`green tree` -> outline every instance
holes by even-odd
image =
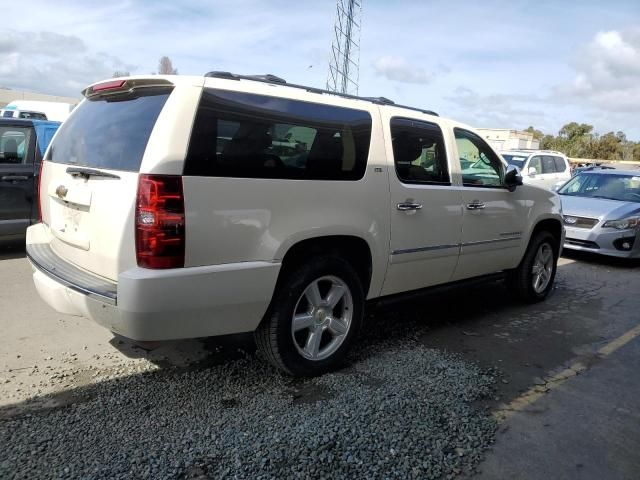
[[[598,142],[594,145],[593,152],[593,158],[612,160],[622,159],[622,150],[621,139],[613,132],[609,132],[599,137]]]
[[[545,136],[543,132],[534,128],[533,126],[529,126],[528,128],[523,131],[525,131],[533,134],[534,139],[538,140],[542,140],[544,136]]]
[[[560,129],[557,136],[545,134],[531,126],[524,130],[533,134],[540,142],[540,148],[559,151],[565,153],[568,157],[607,160],[631,160],[640,161],[640,142],[633,142],[628,140],[625,133],[621,131],[611,132],[601,135],[594,131],[594,126],[585,123],[569,122]]]
[[[571,141],[577,138],[592,134],[593,126],[586,124],[579,124],[576,122],[570,122],[562,127],[559,132],[559,136],[567,139]]]

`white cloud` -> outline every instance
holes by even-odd
[[[114,56],[101,52],[90,52],[83,40],[75,36],[58,34],[53,32],[7,31],[0,41],[0,85],[9,86],[14,89],[20,89],[60,95],[79,96],[82,89],[94,81],[110,77],[115,70],[130,70],[135,66],[126,64]]]
[[[425,84],[431,82],[433,75],[422,68],[415,65],[412,65],[403,58],[397,56],[385,55],[375,60],[373,66],[375,73],[390,80],[399,82],[408,83]]]
[[[553,92],[553,97],[561,101],[582,102],[601,110],[609,112],[636,112],[640,107],[640,28],[623,31],[615,30],[597,33],[587,46],[578,53],[578,57],[575,61],[576,74],[572,84],[556,87]]]
[[[452,95],[445,98],[451,103],[456,111],[456,118],[472,124],[477,127],[494,128],[525,128],[531,125],[544,129],[548,127],[548,121],[545,110],[541,105],[545,102],[536,95],[512,94],[481,94],[466,87],[457,87]]]

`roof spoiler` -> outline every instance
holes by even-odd
[[[147,79],[130,79],[122,80],[118,79],[101,82],[91,85],[82,91],[83,96],[88,98],[105,95],[128,93],[140,88],[163,87],[172,87],[174,83],[162,78],[151,78]]]

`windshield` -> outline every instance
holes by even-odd
[[[502,154],[502,156],[509,165],[512,165],[518,167],[519,169],[523,169],[526,162],[527,158],[526,156],[518,155],[506,154]]]
[[[0,127],[0,163],[5,164],[21,164],[30,162],[28,147],[30,143],[31,128],[9,126],[7,127]]]
[[[640,203],[640,175],[606,174],[588,172],[577,174],[557,192],[561,195],[597,198]]]
[[[138,171],[149,137],[158,117],[169,95],[165,88],[161,91],[150,90],[142,94],[138,93],[134,96],[122,96],[102,98],[84,101],[62,125],[49,151],[48,160],[55,162],[89,167],[131,171]]]

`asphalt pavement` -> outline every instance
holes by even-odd
[[[449,475],[474,476],[485,479],[636,479],[640,477],[640,379],[637,374],[640,355],[640,264],[569,253],[560,261],[556,287],[545,303],[524,306],[514,301],[499,282],[447,291],[382,306],[369,305],[365,327],[350,369],[366,368],[381,369],[362,354],[371,348],[371,357],[389,358],[389,351],[376,353],[388,339],[407,347],[399,350],[399,359],[425,354],[435,364],[454,354],[456,368],[450,370],[474,379],[464,388],[477,384],[486,390],[489,379],[494,382],[490,392],[469,400],[471,407],[495,419],[497,433],[491,448],[474,451],[478,458],[443,471]],[[250,337],[244,336],[138,345],[117,337],[85,319],[55,313],[39,299],[31,282],[30,269],[21,246],[0,247],[0,332],[0,422],[67,409],[88,399],[76,394],[102,382],[110,382],[138,371],[189,371],[195,382],[209,370],[217,372],[216,381],[230,382],[225,371],[238,373],[238,364],[262,375],[277,375],[261,368]],[[327,381],[333,390],[319,387],[320,383],[296,384],[295,402],[331,405],[341,382],[331,377]],[[397,372],[389,369],[385,382],[402,381],[405,368],[407,381],[420,386],[423,397],[428,399],[430,384],[404,364]],[[202,475],[187,478],[208,478],[204,467]],[[420,415],[410,417],[420,424]],[[487,433],[488,446],[494,440]]]

